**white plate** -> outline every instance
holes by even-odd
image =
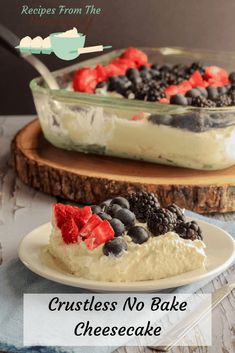
[[[54,265],[45,264],[42,260],[41,251],[49,242],[49,238],[51,227],[50,223],[45,224],[35,229],[22,239],[19,249],[19,256],[24,265],[37,274],[50,280],[67,285],[77,287],[83,288],[95,291],[127,291],[132,292],[139,291],[144,292],[160,290],[182,286],[188,284],[214,276],[226,269],[235,259],[235,242],[229,234],[223,230],[215,226],[203,221],[198,221],[204,233],[204,241],[207,247],[206,252],[207,256],[206,269],[202,269],[188,272],[180,275],[164,279],[133,282],[128,282],[118,283],[89,280],[72,275],[64,272]]]

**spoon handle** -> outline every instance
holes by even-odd
[[[5,27],[4,26],[0,24],[0,45],[18,57],[20,57],[20,53],[19,52],[15,47],[19,42],[20,41],[18,37]]]
[[[29,63],[38,71],[45,81],[50,89],[59,89],[59,87],[54,77],[45,65],[38,59],[32,55],[30,54],[21,54],[20,51],[15,48],[19,43],[20,39],[13,33],[0,23],[0,45],[16,56],[25,60]]]

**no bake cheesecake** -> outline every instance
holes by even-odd
[[[52,231],[47,251],[66,268],[69,273],[83,278],[100,281],[121,282],[131,281],[154,280],[173,276],[204,267],[206,257],[205,252],[205,246],[203,242],[201,229],[195,221],[187,222],[181,209],[174,204],[165,209],[161,208],[155,195],[148,193],[138,193],[130,195],[129,199],[118,197],[105,202],[100,205],[86,206],[81,209],[73,206],[58,204],[54,205],[52,221]]]

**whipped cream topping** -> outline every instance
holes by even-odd
[[[154,280],[173,276],[203,267],[206,259],[205,250],[205,245],[202,241],[198,240],[193,241],[180,238],[176,233],[172,232],[156,237],[150,237],[147,242],[140,245],[133,242],[129,236],[123,235],[128,245],[128,250],[124,252],[122,256],[118,257],[110,255],[106,257],[103,253],[103,245],[98,246],[95,250],[89,250],[83,241],[78,244],[65,244],[62,238],[60,230],[54,225],[52,232],[48,249],[49,253],[65,267],[68,272],[80,277],[93,280],[115,282],[119,282],[149,280]]]
[[[71,38],[78,37],[80,36],[76,28],[74,27],[72,28],[74,29],[68,30],[57,35],[57,37],[67,38]]]

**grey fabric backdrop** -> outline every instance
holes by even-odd
[[[34,36],[38,35],[45,36],[54,31],[66,30],[74,25],[88,34],[87,45],[104,44],[102,43],[112,44],[114,48],[133,46],[185,46],[199,48],[207,48],[219,50],[235,50],[235,0],[229,0],[105,0],[95,0],[91,1],[77,0],[68,0],[64,1],[56,0],[39,1],[29,0],[1,0],[0,21],[11,29],[20,37],[27,35]],[[29,81],[37,74],[27,64],[19,60],[0,48],[0,114],[19,114],[35,112],[30,91],[28,87]],[[97,7],[102,7],[102,14],[94,16],[43,16],[41,20],[38,16],[26,16],[20,15],[22,5],[26,4],[33,7],[41,5],[45,7],[56,7],[62,4],[68,7],[79,7],[92,3]],[[52,70],[65,66],[66,62],[58,59],[53,55],[40,57]],[[82,58],[86,58],[85,54]]]

